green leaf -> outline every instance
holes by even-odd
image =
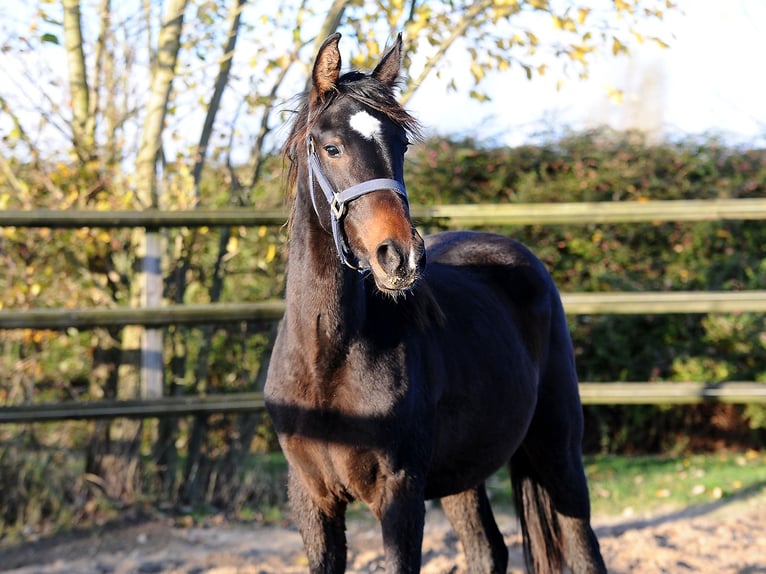
[[[50,33],[46,33],[41,36],[41,41],[45,43],[51,43],[57,45],[61,44],[60,43],[58,37],[54,34]]]

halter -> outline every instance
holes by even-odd
[[[352,186],[340,192],[336,192],[322,170],[314,145],[312,137],[308,135],[307,142],[309,180],[309,187],[312,203],[316,214],[319,215],[316,199],[314,181],[316,180],[324,194],[330,209],[331,229],[340,262],[353,269],[364,273],[365,269],[350,262],[349,257],[353,258],[353,254],[346,242],[342,226],[342,221],[346,211],[346,204],[359,197],[368,193],[385,189],[393,190],[401,195],[408,205],[408,198],[405,186],[401,181],[384,178],[371,179]]]

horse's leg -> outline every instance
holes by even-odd
[[[567,565],[574,574],[596,574],[606,572],[596,536],[591,528],[587,486],[584,475],[580,476],[576,469],[575,461],[566,461],[564,452],[559,465],[548,465],[553,451],[547,446],[542,450],[532,449],[526,445],[512,457],[511,470],[515,500],[524,535],[525,555],[530,570],[537,573],[561,572]],[[556,466],[561,470],[554,475]]]
[[[388,478],[378,508],[373,508],[381,523],[387,574],[417,574],[420,570],[425,510],[423,486],[416,481],[405,477],[403,471],[397,476]]]
[[[546,572],[561,570],[565,564],[576,574],[606,572],[597,539],[590,525],[590,501],[582,460],[581,450],[583,419],[571,346],[562,313],[558,326],[553,328],[548,360],[541,377],[538,401],[533,419],[521,447],[511,460],[511,471],[517,508],[525,531],[525,543],[528,563],[532,561],[535,572]]]
[[[497,526],[487,497],[485,485],[482,483],[473,489],[441,499],[442,506],[462,544],[469,573],[475,574],[505,574],[507,570],[508,550],[503,537]]]
[[[329,504],[329,509],[320,508],[314,501],[307,491],[301,479],[290,471],[288,482],[288,491],[290,506],[295,520],[302,538],[307,555],[311,574],[341,574],[345,572],[346,562],[345,512],[345,503],[336,500]]]

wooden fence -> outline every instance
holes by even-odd
[[[413,219],[424,226],[445,228],[498,225],[535,225],[699,221],[728,219],[749,220],[766,220],[766,199],[708,200],[539,204],[412,206]],[[111,327],[133,324],[156,327],[174,324],[195,324],[279,320],[284,309],[283,301],[264,301],[259,303],[191,305],[171,305],[154,308],[0,310],[0,329],[53,329]],[[255,212],[246,210],[144,211],[97,212],[93,211],[0,210],[0,226],[67,228],[94,227],[144,227],[148,229],[168,227],[206,227],[283,225],[287,214],[280,210]],[[221,412],[250,412],[264,409],[262,393],[238,393],[234,394],[191,397],[171,397],[125,401],[104,401],[23,405],[0,408],[0,423],[126,417],[140,418]],[[562,297],[567,314],[637,314],[766,312],[766,290],[735,292],[563,293]],[[701,383],[584,383],[580,384],[582,401],[587,404],[687,404],[708,401],[743,403],[766,402],[766,385],[752,382]]]

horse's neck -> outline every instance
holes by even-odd
[[[306,195],[299,192],[297,197],[289,249],[287,292],[287,314],[292,333],[305,345],[320,345],[316,352],[343,352],[343,348],[358,330],[364,307],[365,294],[362,277],[345,267],[339,261],[332,236],[322,229]]]

